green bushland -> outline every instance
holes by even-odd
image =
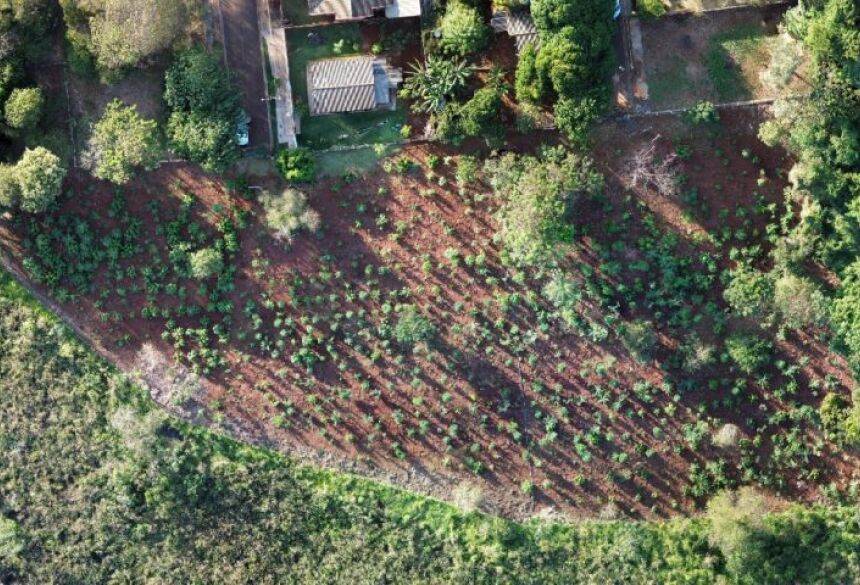
[[[651,522],[515,522],[460,510],[450,505],[349,475],[297,464],[271,451],[244,445],[202,428],[193,427],[159,411],[142,390],[88,349],[4,273],[0,273],[0,439],[5,452],[0,467],[0,583],[261,583],[541,583],[713,583],[724,577],[728,583],[850,583],[860,578],[860,511],[855,507],[795,507],[773,516],[745,510],[748,499],[717,501],[713,510],[729,510],[728,519],[713,526],[707,518]]]

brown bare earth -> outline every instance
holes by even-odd
[[[683,298],[680,305],[651,310],[620,301],[602,339],[575,333],[547,317],[549,309],[538,294],[548,275],[518,272],[502,265],[493,236],[495,199],[480,181],[458,190],[455,174],[457,157],[435,145],[413,145],[398,155],[416,161],[417,168],[327,180],[309,189],[309,202],[323,217],[320,235],[301,234],[291,247],[275,241],[259,222],[257,203],[229,194],[214,180],[187,165],[167,165],[124,189],[129,215],[140,218],[147,251],[127,263],[138,268],[165,246],[164,231],[151,219],[150,201],[158,201],[162,224],[177,213],[182,193],[194,195],[193,220],[208,231],[231,207],[253,211],[240,237],[229,344],[220,346],[229,365],[203,377],[186,415],[246,439],[272,445],[326,465],[358,472],[448,499],[460,483],[480,486],[490,510],[521,519],[550,506],[572,516],[597,516],[615,507],[636,518],[693,512],[703,501],[692,488],[698,480],[727,486],[743,480],[743,469],[767,470],[781,481],[769,486],[776,493],[809,502],[821,497],[816,485],[846,484],[858,468],[857,454],[833,450],[808,423],[785,444],[788,423],[771,415],[818,405],[824,385],[844,391],[851,377],[846,364],[812,333],[790,333],[778,343],[777,356],[799,367],[789,375],[775,368],[744,383],[738,400],[737,373],[721,358],[689,376],[678,369],[679,328],[659,325],[670,319],[689,323],[704,345],[720,346],[710,317]],[[720,127],[696,133],[671,116],[603,126],[594,153],[609,182],[605,198],[581,201],[572,220],[577,233],[566,266],[594,290],[640,285],[652,291],[670,276],[640,242],[656,238],[690,261],[682,276],[730,267],[729,249],[741,241],[719,245],[710,236],[729,230],[738,237],[761,241],[770,203],[779,203],[789,160],[756,140],[759,111],[725,111]],[[140,318],[143,295],[134,288],[140,274],[121,280],[101,269],[94,291],[60,304],[64,312],[102,344],[125,369],[146,367],[151,382],[164,374],[157,398],[167,402],[175,374],[158,358],[175,352],[162,335],[165,320]],[[627,189],[620,180],[632,152],[654,141],[662,156],[689,145],[690,157],[676,164],[686,180],[680,193],[666,197],[647,187]],[[385,343],[377,331],[392,324],[390,313],[398,303],[413,304],[436,324],[439,336],[430,348],[413,351]],[[118,225],[104,215],[112,200],[112,187],[73,173],[61,210],[51,216],[100,216],[103,231]],[[639,318],[657,323],[657,345],[651,357],[638,362],[617,338],[618,325]],[[19,268],[32,244],[25,222],[1,221],[0,246]],[[756,428],[764,439],[739,449],[711,446],[709,437],[726,422],[734,423],[751,439]],[[324,361],[308,369],[290,359],[303,345]],[[720,286],[714,285],[697,306],[724,307]],[[282,351],[261,351],[260,340],[275,340],[289,329]],[[707,438],[694,450],[687,437],[700,420]],[[586,294],[583,317],[598,322],[601,311]],[[513,148],[533,149],[541,134],[512,141]],[[205,305],[204,292],[187,282],[190,299]],[[429,156],[453,157],[430,172]],[[805,446],[801,456],[785,452],[795,443]],[[261,326],[253,329],[251,314],[261,316]],[[164,297],[161,306],[176,306],[176,299]]]

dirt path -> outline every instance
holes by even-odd
[[[272,148],[272,138],[266,96],[266,84],[261,49],[256,0],[220,0],[226,61],[242,90],[243,106],[251,118],[249,147],[259,147]]]

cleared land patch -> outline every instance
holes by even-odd
[[[806,85],[800,72],[794,74],[785,87],[776,87],[763,81],[762,74],[767,68],[774,50],[780,50],[776,27],[786,7],[773,6],[759,9],[738,10],[700,15],[675,15],[641,23],[644,45],[645,75],[649,90],[649,107],[653,110],[688,107],[705,100],[717,103],[745,100],[772,98],[805,92]]]

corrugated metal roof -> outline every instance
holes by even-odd
[[[508,14],[507,21],[507,30],[508,34],[514,37],[524,35],[537,35],[537,29],[529,12],[525,11],[516,11]]]
[[[530,34],[523,34],[517,35],[513,37],[517,53],[520,53],[527,44],[531,43],[535,43],[535,48],[539,47],[539,37],[537,32]]]
[[[339,112],[370,110],[376,106],[375,85],[373,68],[374,56],[359,56],[313,61],[308,63],[307,76],[309,107],[311,115]]]

